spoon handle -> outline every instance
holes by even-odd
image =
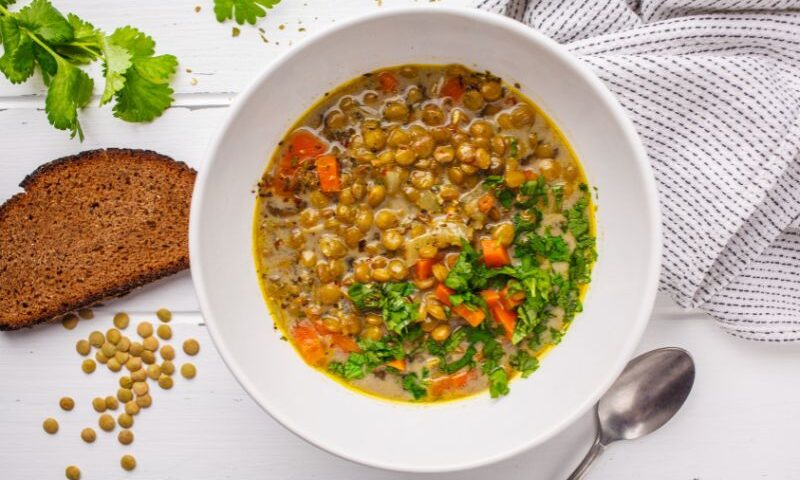
[[[584,478],[591,465],[598,456],[605,450],[605,446],[601,442],[599,433],[595,438],[595,439],[591,447],[582,461],[576,468],[568,478],[567,480],[580,480]]]

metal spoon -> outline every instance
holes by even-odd
[[[693,385],[695,374],[694,362],[688,352],[679,348],[669,347],[654,350],[643,354],[630,361],[619,377],[607,392],[601,398],[596,407],[596,415],[598,431],[593,444],[581,463],[568,478],[568,480],[579,480],[583,478],[593,462],[605,449],[609,444],[619,440],[629,440],[638,438],[653,432],[668,422],[681,407],[688,396]]]

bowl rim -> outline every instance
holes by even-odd
[[[656,296],[661,267],[662,243],[661,214],[653,171],[642,142],[631,120],[617,99],[592,70],[564,47],[542,33],[509,17],[468,7],[440,6],[409,6],[389,8],[357,16],[337,23],[310,35],[276,57],[235,97],[218,132],[209,146],[203,166],[199,170],[192,196],[189,227],[189,247],[192,283],[212,341],[225,364],[237,381],[259,407],[285,428],[312,445],[349,461],[385,470],[418,473],[430,473],[460,471],[488,465],[507,459],[546,442],[575,422],[593,406],[617,378],[633,354],[640,341],[650,317]],[[311,433],[299,429],[288,416],[274,409],[269,399],[258,392],[240,370],[234,356],[224,344],[209,306],[203,280],[205,274],[199,258],[200,252],[199,224],[204,202],[204,187],[210,180],[210,167],[216,160],[218,151],[233,121],[270,74],[283,66],[305,47],[353,26],[382,18],[411,14],[456,16],[474,19],[523,35],[554,53],[569,65],[601,100],[603,105],[619,125],[640,167],[639,177],[645,196],[650,230],[653,234],[652,254],[645,267],[647,277],[642,290],[643,300],[626,342],[602,381],[581,404],[552,427],[513,448],[488,456],[469,461],[432,466],[401,465],[372,460],[338,448],[335,444],[316,440]]]

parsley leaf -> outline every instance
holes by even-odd
[[[491,398],[497,398],[508,394],[510,390],[508,384],[509,379],[506,371],[502,368],[497,368],[489,374],[489,389]]]
[[[459,292],[464,292],[480,290],[486,286],[486,282],[488,270],[485,264],[480,260],[480,256],[470,244],[466,240],[461,239],[462,250],[444,282],[446,286]]]
[[[0,0],[0,44],[3,48],[3,54],[0,58],[0,72],[14,84],[24,82],[33,75],[37,64],[40,68],[44,84],[48,87],[45,109],[49,122],[56,128],[70,131],[72,137],[78,136],[83,141],[83,133],[78,118],[78,111],[87,105],[92,96],[94,82],[80,67],[102,58],[106,84],[101,100],[101,106],[116,96],[115,115],[127,121],[149,121],[160,115],[172,102],[172,90],[168,84],[177,66],[177,60],[171,55],[153,56],[155,43],[148,37],[131,26],[119,29],[109,38],[90,23],[72,14],[64,16],[47,0],[35,0],[15,13],[6,9],[14,1]]]
[[[362,379],[368,372],[385,363],[392,360],[402,359],[405,355],[402,345],[394,339],[389,338],[376,341],[362,340],[358,342],[361,352],[352,352],[344,362],[329,362],[328,367],[329,371],[347,380]]]
[[[537,358],[529,353],[527,350],[520,349],[510,358],[509,362],[512,367],[521,373],[522,378],[526,378],[529,376],[539,368],[539,363]]]
[[[381,309],[383,318],[387,328],[396,333],[400,334],[418,317],[418,305],[407,298],[414,292],[415,288],[410,282],[397,283],[393,282],[389,282],[378,285],[374,283],[367,284],[355,283],[348,288],[348,295],[358,310]]]
[[[409,392],[413,396],[414,400],[419,400],[427,395],[427,389],[422,383],[415,373],[410,373],[403,376],[402,385],[403,389]]]
[[[130,54],[131,65],[124,74],[124,86],[115,92],[116,100],[113,110],[116,117],[132,122],[146,122],[151,121],[162,114],[165,109],[171,104],[173,91],[169,83],[177,67],[177,59],[171,55],[154,56],[155,42],[148,36],[133,27],[128,26],[117,29],[108,39],[117,46],[127,49]]]
[[[223,22],[230,19],[234,19],[240,26],[246,22],[250,24],[255,24],[257,19],[266,15],[266,10],[272,8],[278,4],[282,0],[214,0],[214,10],[216,17],[219,22]]]
[[[79,109],[87,105],[91,98],[93,87],[93,80],[83,71],[71,64],[59,59],[56,73],[50,82],[45,104],[48,120],[56,129],[71,130],[71,137],[78,135],[82,141],[84,137],[77,117]]]
[[[19,25],[38,37],[46,43],[62,43],[74,39],[74,30],[65,17],[47,0],[34,0],[30,4],[23,8],[16,14],[16,18]]]
[[[520,258],[531,255],[536,256],[542,256],[553,262],[566,261],[570,260],[570,252],[569,247],[564,239],[560,236],[554,236],[549,234],[539,235],[532,233],[522,239],[519,239],[515,246],[515,257]]]

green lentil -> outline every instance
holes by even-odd
[[[171,311],[165,308],[160,308],[156,313],[157,316],[160,321],[165,322],[170,322],[172,318],[172,314]]]
[[[130,455],[124,455],[121,459],[120,463],[122,468],[127,471],[129,471],[133,470],[136,466],[136,461],[134,457]]]
[[[82,440],[86,442],[87,443],[93,443],[96,439],[96,432],[91,428],[86,427],[82,430],[80,435],[81,435]]]
[[[181,366],[181,374],[184,378],[189,379],[193,379],[196,375],[196,367],[191,363],[186,363]]]
[[[106,334],[106,338],[110,343],[114,345],[118,344],[122,337],[121,331],[115,328],[112,328],[107,330]]]
[[[162,339],[167,340],[171,338],[172,336],[172,330],[169,325],[163,324],[164,325],[160,325],[157,329],[157,335]]]
[[[116,314],[113,318],[113,322],[116,327],[120,329],[126,329],[129,324],[130,320],[128,314],[124,313],[125,312],[121,312]]]
[[[62,397],[59,402],[60,407],[64,410],[67,411],[71,411],[74,407],[75,403],[73,399],[69,397]]]
[[[142,338],[146,338],[152,336],[153,332],[153,325],[149,322],[140,322],[137,327],[137,332]]]
[[[71,313],[65,316],[62,320],[62,326],[66,329],[70,330],[74,329],[77,325],[79,320],[77,316]]]
[[[90,359],[87,359],[82,362],[82,369],[85,373],[89,374],[95,371],[96,367],[96,364],[94,360]]]
[[[175,370],[175,366],[174,366],[173,362],[169,361],[170,360],[165,360],[161,365],[161,370],[162,374],[169,375],[170,375],[174,374]]]
[[[80,355],[85,356],[89,354],[91,350],[91,345],[88,340],[82,339],[76,343],[76,350]]]
[[[171,377],[163,374],[158,378],[158,383],[161,388],[164,389],[171,389],[173,385],[173,381]]]
[[[165,360],[173,360],[175,357],[175,350],[173,346],[171,345],[165,345],[161,347],[160,351],[161,357]]]
[[[199,351],[200,347],[198,342],[194,339],[188,339],[183,342],[183,350],[186,354],[191,356],[196,355]]]
[[[133,418],[130,414],[126,413],[121,413],[118,417],[117,421],[120,426],[121,427],[126,429],[131,428],[134,422]]]
[[[101,347],[105,341],[105,338],[102,332],[98,331],[92,331],[89,336],[88,339],[91,345],[97,348]]]
[[[124,388],[120,388],[117,392],[117,397],[120,402],[126,403],[132,400],[133,396],[132,390]]]
[[[114,430],[116,424],[114,418],[109,414],[101,414],[98,420],[98,423],[101,429],[108,432]]]
[[[109,395],[105,397],[105,401],[106,407],[109,410],[115,410],[118,408],[119,404],[117,398],[114,396]]]
[[[101,413],[105,411],[107,407],[106,408],[106,403],[104,398],[100,397],[95,397],[92,401],[92,405],[94,410],[99,413]]]
[[[81,476],[81,474],[80,470],[77,466],[71,465],[67,467],[65,471],[65,475],[68,480],[80,480]]]
[[[132,443],[134,439],[134,437],[133,433],[129,430],[125,429],[125,430],[120,431],[118,435],[118,440],[121,444],[126,445],[128,445]]]
[[[43,423],[43,429],[49,434],[54,434],[58,432],[59,426],[57,421],[53,418],[46,418]]]

